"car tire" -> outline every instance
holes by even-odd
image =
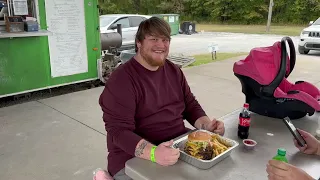
[[[308,54],[310,50],[306,50],[303,46],[299,46],[298,49],[299,53],[302,54]]]

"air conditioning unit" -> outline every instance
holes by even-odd
[[[180,26],[180,28],[182,32],[182,34],[186,34],[190,35],[196,33],[195,28],[195,23],[188,21],[183,22]]]

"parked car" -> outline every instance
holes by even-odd
[[[320,51],[320,17],[315,21],[310,21],[309,25],[310,26],[304,29],[303,29],[300,35],[300,39],[298,47],[298,50],[300,54],[308,54],[310,50],[315,50]]]
[[[1,21],[4,20],[4,16],[7,15],[8,11],[8,9],[6,1],[2,1],[0,0],[0,19]]]
[[[139,24],[144,20],[148,19],[149,18],[153,16],[134,14],[108,14],[106,15],[101,15],[100,18],[100,33],[110,33],[117,32],[117,24],[121,24],[122,28],[122,49],[127,49],[124,47],[132,46],[130,47],[134,46],[135,40],[135,36],[138,29]]]

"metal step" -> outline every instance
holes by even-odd
[[[180,67],[181,68],[183,68],[193,63],[194,61],[195,63],[195,59],[194,57],[190,57],[182,55],[169,55],[168,57],[168,61],[169,60]]]
[[[121,63],[120,57],[110,53],[103,53],[103,58],[98,60],[97,63],[98,76],[101,81],[101,82],[106,83],[110,75]],[[180,68],[183,68],[195,62],[195,58],[193,57],[185,56],[180,54],[178,55],[176,55],[172,54],[168,56],[168,60],[175,64]]]

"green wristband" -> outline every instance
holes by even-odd
[[[152,162],[156,162],[155,155],[155,150],[157,146],[153,146],[150,153],[150,159]]]

